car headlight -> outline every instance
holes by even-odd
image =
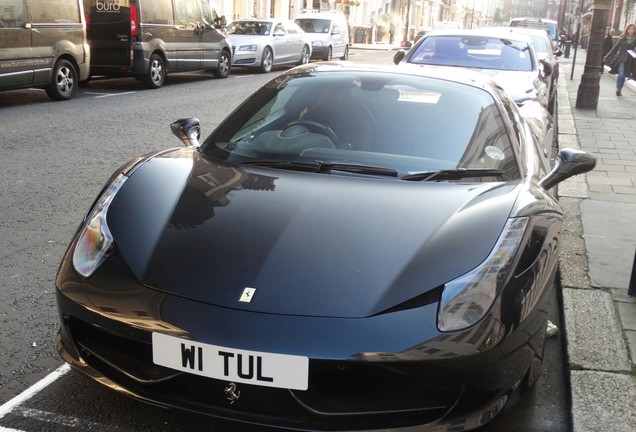
[[[90,276],[101,264],[111,252],[113,245],[113,240],[112,235],[106,223],[106,217],[108,208],[116,194],[127,178],[124,174],[119,174],[106,189],[101,195],[88,215],[85,219],[84,224],[77,241],[73,254],[73,265],[76,271],[85,277]]]
[[[238,51],[245,51],[256,52],[257,50],[257,46],[256,44],[252,44],[250,45],[245,45],[239,46]]]
[[[489,256],[475,269],[445,284],[442,294],[438,315],[438,327],[440,331],[455,331],[467,328],[478,322],[488,311],[494,302],[499,290],[507,280],[507,278],[528,224],[528,218],[515,218],[507,221],[503,231]]]

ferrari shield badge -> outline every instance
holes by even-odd
[[[247,288],[244,288],[243,292],[239,300],[241,302],[251,302],[253,296],[256,290],[253,288],[245,287]]]

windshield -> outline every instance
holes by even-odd
[[[226,33],[229,35],[236,34],[259,35],[270,35],[272,23],[264,21],[236,21],[227,26]]]
[[[408,63],[455,66],[500,70],[533,71],[533,63],[528,43],[524,41],[518,41],[497,37],[479,36],[447,35],[442,36],[428,35],[417,47],[415,52],[408,59]]]
[[[265,165],[298,169],[298,162],[310,162],[312,171],[318,172],[351,163],[361,173],[360,166],[384,168],[383,175],[400,175],[456,169],[501,169],[505,180],[517,178],[517,168],[509,137],[497,105],[491,95],[482,89],[438,79],[389,73],[329,71],[317,73],[282,75],[262,88],[235,111],[203,144],[202,150],[212,157],[243,163],[266,161]],[[370,173],[380,174],[380,169],[368,169]],[[276,161],[295,162],[281,164]]]

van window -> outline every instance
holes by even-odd
[[[0,5],[3,5],[0,9],[0,27],[9,28],[21,27],[24,23],[28,21],[27,17],[26,0],[4,0]]]
[[[175,0],[175,20],[176,24],[184,25],[188,28],[194,28],[199,15],[198,5],[197,1],[193,0]]]
[[[31,21],[34,23],[80,23],[79,3],[75,1],[53,0],[30,0],[31,14]]]
[[[173,24],[172,5],[170,0],[144,0],[141,4],[141,17],[144,23],[163,24]]]

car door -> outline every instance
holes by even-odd
[[[221,48],[221,44],[225,37],[219,30],[217,30],[215,22],[221,19],[220,18],[214,9],[210,6],[209,0],[201,0],[202,21],[200,37],[201,37],[202,59],[202,64],[203,68],[209,68],[216,67],[218,63]]]
[[[275,58],[273,62],[277,64],[289,62],[292,55],[293,51],[287,32],[283,23],[281,22],[276,22],[273,27],[274,29],[272,35],[274,54]]]
[[[31,24],[29,20],[26,0],[3,0],[0,9],[0,89],[27,86],[33,82],[34,70],[43,67],[38,59],[33,58],[31,45],[32,35]]]
[[[168,69],[181,71],[188,70],[196,70],[202,68],[202,47],[201,38],[203,23],[201,17],[200,0],[174,0],[175,13],[174,11],[176,30],[174,36],[173,46],[168,49]],[[176,68],[170,67],[170,62],[176,62]]]
[[[297,25],[290,21],[284,23],[284,27],[287,34],[290,51],[290,57],[287,61],[294,62],[300,59],[300,57],[304,42],[303,39],[303,32],[302,34]]]

